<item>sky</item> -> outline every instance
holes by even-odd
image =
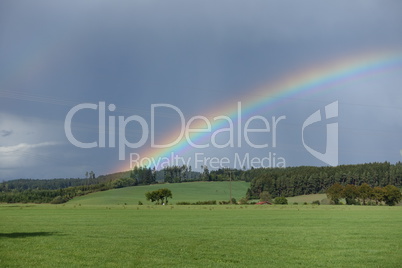
[[[58,178],[83,178],[89,170],[98,175],[128,170],[136,164],[154,166],[159,169],[165,165],[186,164],[197,170],[225,167],[232,168],[272,167],[310,165],[315,166],[338,165],[388,161],[394,163],[402,160],[402,27],[402,2],[398,0],[323,1],[319,0],[292,1],[288,0],[222,1],[59,1],[1,1],[0,6],[0,181],[21,178],[43,179]]]

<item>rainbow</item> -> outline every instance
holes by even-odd
[[[222,115],[229,116],[235,123],[238,118],[238,107],[237,101],[241,100],[242,110],[242,115],[247,117],[256,114],[260,110],[269,107],[274,107],[282,103],[289,98],[294,98],[329,90],[336,88],[336,86],[346,82],[356,80],[394,69],[402,67],[402,51],[398,50],[392,51],[370,52],[352,56],[345,57],[322,64],[322,63],[285,76],[273,83],[269,83],[256,89],[247,95],[241,97],[234,101],[229,101],[213,111],[206,113],[211,115],[211,117]],[[176,155],[183,154],[192,149],[185,138],[168,148],[146,148],[140,152],[136,152],[143,158],[168,158],[173,151]],[[191,140],[198,145],[212,133],[228,123],[224,120],[214,120],[211,127],[212,131],[207,133],[198,132],[191,136]],[[176,139],[180,135],[175,131],[171,131],[162,142],[162,144],[168,144]],[[205,128],[205,122],[198,120],[193,123],[191,128]],[[127,164],[118,168],[119,171],[128,170]]]

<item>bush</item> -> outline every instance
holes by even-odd
[[[193,205],[216,205],[217,203],[217,201],[215,200],[211,200],[209,201],[198,201],[194,203],[191,204]]]
[[[346,204],[349,205],[360,205],[360,202],[355,199],[351,198],[345,198]]]
[[[144,204],[140,201],[138,201],[138,205],[142,205]]]
[[[288,200],[284,197],[276,197],[274,201],[275,204],[288,204]]]
[[[298,202],[294,202],[293,205],[298,205]]]
[[[58,196],[56,197],[49,203],[54,204],[60,204],[64,203],[68,201],[68,199],[62,197],[62,196]]]
[[[314,205],[320,205],[320,201],[318,200],[316,200],[311,203]]]
[[[239,204],[244,205],[248,204],[248,199],[246,198],[242,198],[239,200]]]
[[[176,205],[191,205],[191,203],[189,202],[177,202]]]
[[[194,203],[186,202],[177,202],[176,205],[216,205],[217,203],[217,201],[215,200],[212,200],[208,201],[198,201]]]
[[[112,183],[112,187],[115,188],[121,188],[125,187],[134,186],[138,184],[136,179],[130,178],[122,178],[117,180],[113,182]]]
[[[230,200],[228,201],[219,201],[219,204],[222,205],[226,205],[231,204]],[[232,198],[232,204],[237,204],[237,202],[235,198]]]

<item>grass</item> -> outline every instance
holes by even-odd
[[[304,195],[292,197],[287,197],[288,201],[289,204],[293,204],[295,202],[299,204],[300,205],[304,204],[305,202],[309,204],[310,204],[314,201],[318,200],[322,204],[329,204],[330,201],[327,198],[326,194],[312,194],[310,195]]]
[[[230,198],[229,182],[190,182],[188,183],[163,184],[129,187],[90,194],[82,197],[75,198],[68,203],[72,204],[93,205],[115,205],[122,204],[137,205],[139,201],[145,204],[151,204],[151,202],[147,202],[144,193],[162,188],[167,188],[171,190],[173,194],[173,198],[169,200],[169,204],[174,204],[178,202],[192,202],[212,200],[223,201],[228,201]],[[232,196],[238,200],[246,195],[246,192],[249,187],[249,183],[240,181],[232,182]]]
[[[72,203],[64,205],[0,205],[0,267],[399,267],[402,262],[402,229],[400,225],[402,221],[402,207],[323,206],[242,206],[238,205],[204,206],[148,206],[100,205],[96,206]]]

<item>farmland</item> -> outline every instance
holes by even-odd
[[[398,267],[402,260],[400,253],[402,246],[402,206],[347,206],[311,205],[311,201],[318,200],[325,204],[328,200],[323,194],[300,196],[289,198],[289,205],[176,205],[177,202],[193,202],[211,200],[223,201],[229,199],[229,182],[195,182],[129,187],[94,193],[76,198],[65,204],[54,205],[44,204],[0,204],[0,267],[232,267]],[[145,192],[167,187],[174,193],[168,205],[157,205],[145,200]],[[232,182],[232,196],[237,199],[243,198],[249,184],[244,182]],[[140,200],[145,205],[137,205]]]
[[[145,192],[156,190],[160,188],[167,188],[171,190],[173,194],[173,198],[169,202],[169,204],[174,204],[178,202],[193,202],[210,200],[227,201],[230,199],[230,187],[229,182],[189,182],[191,183],[158,184],[143,186],[129,187],[100,192],[95,193],[76,198],[70,201],[69,204],[104,205],[115,205],[122,204],[137,205],[139,201],[143,202],[145,204],[150,204],[152,203],[145,200]],[[232,196],[238,200],[245,196],[249,183],[240,181],[232,182]]]
[[[0,205],[0,267],[185,267],[357,267],[399,267],[402,260],[401,252],[402,244],[402,207],[324,206],[301,205],[273,206],[253,206],[227,205],[207,206],[97,205],[71,204],[61,205],[36,205],[26,204]]]

